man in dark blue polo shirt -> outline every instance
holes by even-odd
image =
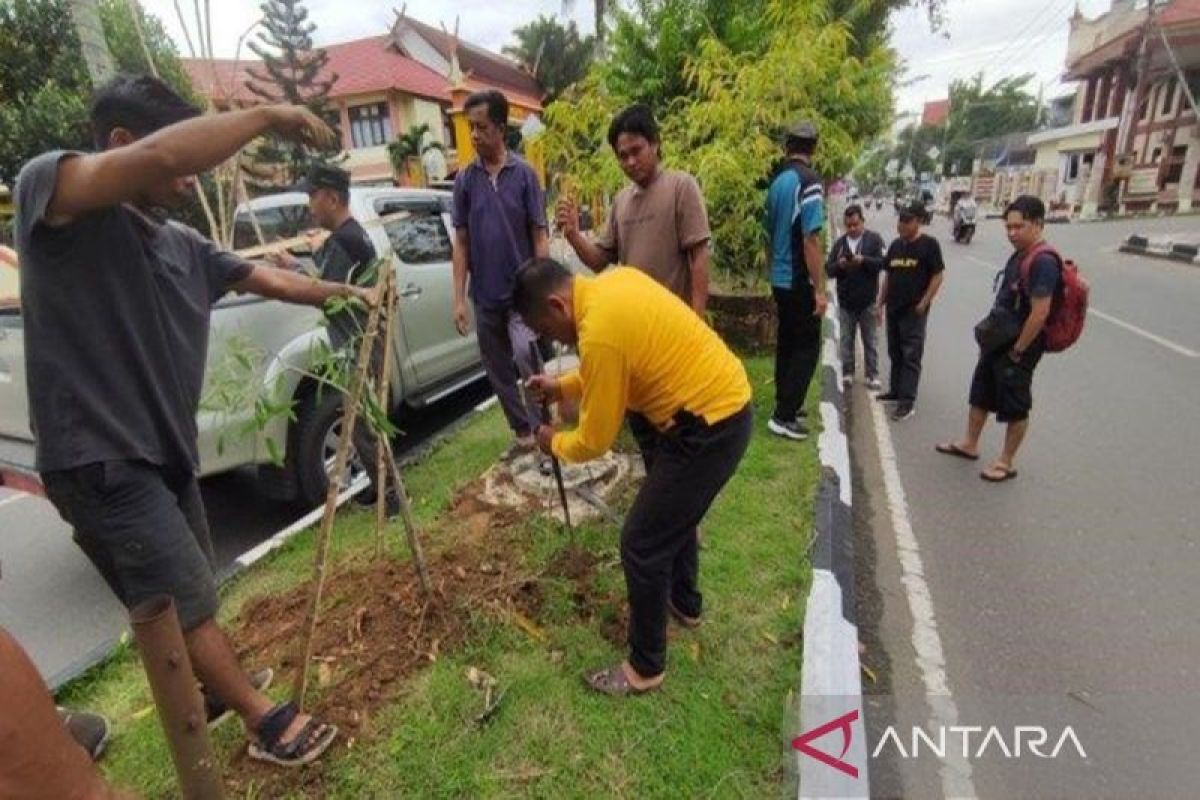
[[[521,264],[533,257],[548,257],[549,251],[543,192],[535,172],[526,161],[509,151],[505,144],[509,107],[506,97],[494,89],[469,95],[464,107],[477,157],[459,172],[454,187],[453,220],[456,231],[454,254],[455,325],[461,335],[466,335],[469,325],[466,302],[468,277],[483,365],[517,441],[512,453],[534,450],[533,433],[540,421],[536,408],[526,406],[517,387],[518,373],[527,378],[535,369],[529,361],[529,344],[537,338],[511,306],[515,273]]]

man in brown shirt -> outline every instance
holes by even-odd
[[[590,268],[598,272],[614,262],[644,270],[703,315],[708,300],[710,231],[703,197],[695,179],[687,173],[661,169],[659,128],[649,108],[639,104],[624,109],[612,122],[607,136],[621,167],[632,182],[616,195],[604,232],[593,242],[579,231],[578,209],[573,198],[561,198],[557,207],[557,223],[579,258]]]

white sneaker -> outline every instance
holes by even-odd
[[[882,391],[882,385],[881,381],[877,378],[871,378],[867,380],[867,387],[869,391],[874,392],[878,392]]]
[[[843,388],[848,389],[852,387],[854,379],[852,375],[843,375],[842,380],[842,384]]]

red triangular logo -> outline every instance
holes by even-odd
[[[793,748],[810,757],[838,770],[855,779],[859,777],[858,768],[842,760],[848,751],[852,740],[852,731],[851,724],[859,719],[859,711],[856,709],[840,717],[804,733],[792,741]],[[840,755],[836,757],[810,746],[810,742],[838,729],[842,730],[843,746]]]

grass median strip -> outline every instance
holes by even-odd
[[[661,693],[619,701],[590,694],[580,682],[583,671],[610,663],[624,653],[624,590],[616,526],[601,520],[577,526],[578,550],[569,550],[562,525],[541,517],[500,515],[481,525],[458,506],[458,490],[493,463],[509,439],[499,411],[485,413],[406,472],[443,601],[422,608],[409,563],[373,560],[370,513],[345,513],[335,529],[335,574],[331,577],[313,708],[338,718],[345,739],[321,766],[283,774],[246,763],[237,724],[220,729],[216,743],[229,775],[231,797],[374,796],[571,797],[761,796],[775,792],[782,776],[786,701],[800,674],[799,634],[809,575],[805,546],[810,537],[813,494],[819,472],[814,446],[772,438],[763,425],[773,396],[768,358],[746,360],[756,392],[756,431],[748,455],[704,523],[701,581],[707,604],[704,625],[695,632],[672,626],[667,680]],[[118,726],[105,768],[111,779],[152,796],[170,794],[175,780],[137,657],[127,650],[68,689],[62,700],[110,714]],[[278,660],[303,610],[290,610],[310,572],[313,538],[305,534],[226,587],[221,615],[249,666],[289,667]],[[626,509],[632,490],[616,505]]]

